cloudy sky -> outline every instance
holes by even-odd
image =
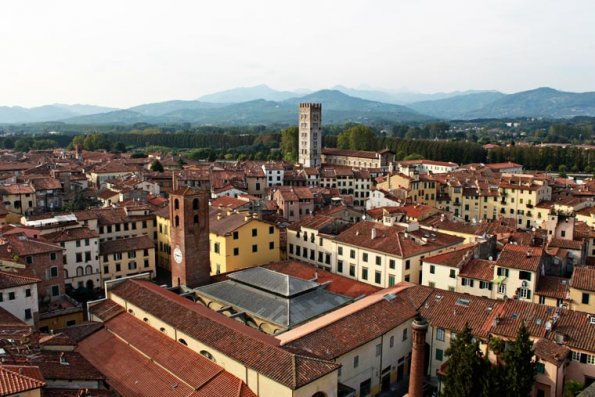
[[[593,0],[396,0],[204,1],[110,1],[27,1],[7,0],[0,2],[0,105],[34,106],[51,103],[85,103],[123,107],[149,102],[173,99],[194,99],[204,94],[240,86],[249,86],[265,83],[276,89],[320,89],[340,85],[402,91],[433,92],[475,89],[494,89],[511,92],[546,86],[571,91],[595,91],[595,4]]]

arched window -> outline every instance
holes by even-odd
[[[82,266],[80,266],[76,268],[76,275],[78,276],[82,276],[84,274],[84,270]]]
[[[91,265],[87,265],[85,268],[85,274],[90,275],[88,274],[92,274],[92,267]]]
[[[214,362],[216,362],[216,361],[211,353],[205,350],[201,350],[200,353],[202,355],[210,360]]]
[[[198,215],[194,215],[193,219],[194,223],[194,224],[198,224],[199,222],[199,217]]]
[[[199,201],[198,199],[194,199],[193,202],[193,210],[198,210],[199,208]]]
[[[174,201],[174,209],[177,209],[175,210],[179,209],[179,200],[176,198]]]
[[[177,341],[180,343],[186,346],[188,346],[187,342],[183,339],[181,338]]]
[[[179,217],[177,214],[175,217],[175,227],[179,227]]]

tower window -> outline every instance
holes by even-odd
[[[193,219],[194,223],[194,224],[198,224],[199,223],[199,219],[198,215],[194,215]]]
[[[175,217],[175,227],[179,227],[179,217],[177,214]]]
[[[179,201],[180,200],[176,199],[174,201],[174,209],[177,209],[175,210],[179,209]]]
[[[193,208],[194,210],[198,210],[199,206],[199,201],[198,199],[194,199],[193,202]]]

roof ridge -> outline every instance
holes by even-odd
[[[8,368],[7,369],[5,365],[0,365],[0,371],[5,371],[11,374],[11,375],[26,379],[26,380],[34,382],[40,385],[41,386],[45,386],[46,382],[23,374],[19,372],[14,371]],[[24,367],[39,368],[38,366],[28,365],[13,365],[16,367]]]

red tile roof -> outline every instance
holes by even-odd
[[[120,252],[128,251],[154,248],[154,241],[147,236],[138,236],[134,237],[112,240],[105,241],[100,243],[100,254],[103,255]]]
[[[424,258],[422,262],[428,263],[452,267],[459,267],[464,264],[466,260],[470,259],[478,245],[477,243],[467,243],[447,250],[441,253]]]
[[[0,271],[0,289],[11,288],[13,287],[34,284],[41,281],[41,279],[34,277],[28,276],[14,272],[4,271]]]
[[[106,322],[104,329],[93,334],[81,342],[77,350],[91,361],[107,375],[109,384],[122,395],[139,396],[151,395],[168,396],[241,396],[250,397],[255,395],[242,381],[225,371],[212,361],[177,342],[127,313],[123,313]]]
[[[495,262],[493,261],[481,259],[472,259],[467,263],[463,266],[459,272],[459,276],[462,277],[485,281],[492,281],[494,277],[494,270]]]
[[[22,373],[25,367],[21,366],[12,366],[2,365],[0,368],[0,396],[8,396],[20,393],[23,393],[29,390],[39,389],[45,386],[46,384],[40,373],[41,380],[40,378],[28,376]],[[33,371],[26,371],[30,373]]]
[[[211,347],[222,352],[235,360],[292,389],[296,389],[336,370],[339,366],[332,362],[318,360],[288,352],[278,346],[279,341],[273,337],[260,332],[214,311],[149,282],[136,280],[128,280],[112,289],[111,293],[153,315],[170,325]]]
[[[507,244],[502,251],[496,262],[496,266],[511,268],[526,271],[538,272],[544,252],[542,248],[523,245]]]
[[[567,299],[567,292],[570,280],[565,278],[552,276],[540,276],[538,284],[535,293],[537,295],[549,297],[559,299]]]
[[[571,279],[571,286],[574,288],[587,291],[591,291],[595,292],[595,266],[576,266],[573,271]]]

